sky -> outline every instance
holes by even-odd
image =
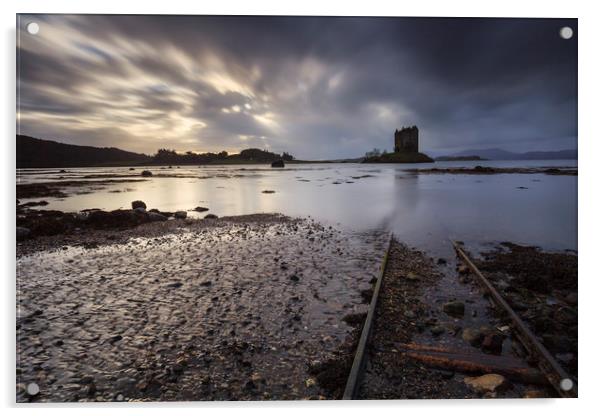
[[[394,129],[416,124],[420,131],[420,150],[435,156],[471,149],[500,148],[513,151],[576,149],[577,145],[577,19],[489,19],[433,18],[180,16],[52,15],[19,15],[17,45],[17,133],[73,144],[110,147],[150,154],[161,148],[199,152],[227,150],[230,154],[251,147],[291,153],[298,159],[331,159],[357,157],[374,148],[392,150]],[[567,25],[575,32],[571,39],[563,39],[558,32]],[[26,24],[38,22],[40,30],[35,36],[27,33]]]

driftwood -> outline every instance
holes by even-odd
[[[403,355],[423,363],[429,366],[443,369],[463,372],[468,373],[494,373],[503,375],[514,380],[529,384],[535,384],[546,385],[549,383],[545,376],[538,370],[529,366],[521,360],[516,358],[493,355],[476,352],[460,350],[455,350],[439,347],[427,346],[415,344],[401,344],[396,346],[396,349]]]

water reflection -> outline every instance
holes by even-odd
[[[74,211],[90,208],[114,209],[129,207],[131,201],[138,199],[145,201],[148,207],[166,211],[189,210],[197,206],[209,207],[210,212],[221,216],[266,212],[279,212],[294,216],[311,216],[324,222],[338,224],[343,227],[358,230],[388,227],[404,241],[435,254],[449,251],[449,237],[469,242],[508,241],[538,245],[548,249],[577,249],[577,178],[573,176],[555,176],[540,174],[454,175],[415,175],[404,170],[425,165],[386,165],[372,166],[357,164],[304,164],[276,170],[263,166],[217,166],[165,169],[150,167],[155,176],[144,182],[105,184],[91,193],[75,194],[63,199],[45,198],[49,203],[47,209]],[[88,168],[59,170],[43,169],[20,170],[17,175],[19,183],[75,180],[100,180],[96,176],[140,179],[140,167],[134,171],[125,168]],[[576,161],[437,162],[437,167],[486,165],[504,167],[576,166]],[[272,194],[261,193],[265,190],[274,190]],[[79,187],[76,191],[91,191]]]

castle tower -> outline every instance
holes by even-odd
[[[413,153],[417,153],[419,150],[418,134],[419,134],[418,128],[415,125],[410,127],[404,127],[400,130],[396,130],[394,136],[394,152]]]

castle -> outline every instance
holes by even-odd
[[[400,130],[396,130],[394,136],[394,149],[395,153],[401,152],[404,153],[417,153],[419,148],[418,143],[418,129],[415,125],[411,127],[404,127]]]

